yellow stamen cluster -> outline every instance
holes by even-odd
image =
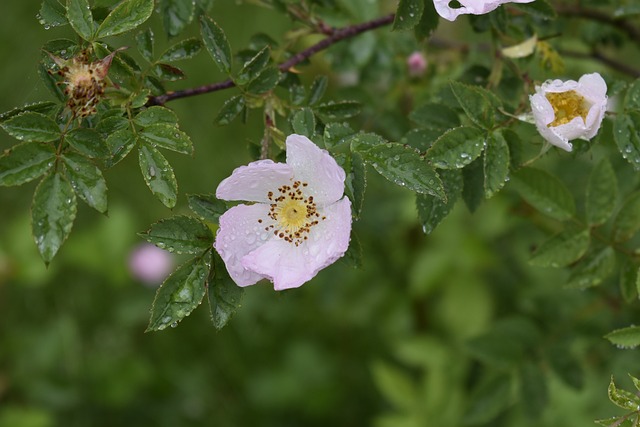
[[[295,181],[291,186],[287,185],[283,185],[277,189],[277,195],[270,191],[266,194],[270,202],[268,217],[272,219],[275,223],[265,227],[265,231],[272,231],[275,236],[284,240],[297,246],[308,239],[308,235],[311,229],[321,221],[327,219],[317,212],[317,206],[314,200],[313,196],[305,196],[302,189],[309,184],[299,181]],[[257,221],[262,224],[262,218]]]
[[[563,92],[545,94],[547,99],[553,107],[555,117],[553,122],[548,125],[548,127],[553,127],[565,124],[577,117],[582,117],[585,122],[590,108],[591,106],[588,101],[574,90]]]

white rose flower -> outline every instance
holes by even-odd
[[[596,135],[602,122],[607,105],[607,86],[600,74],[593,73],[584,75],[577,82],[572,80],[565,81],[557,80],[548,80],[540,86],[536,86],[536,93],[530,96],[531,105],[537,129],[544,138],[551,144],[568,151],[572,151],[572,145],[569,141],[577,138],[590,139]]]
[[[437,12],[441,17],[450,21],[454,21],[460,14],[472,14],[479,15],[488,13],[498,8],[501,4],[508,3],[529,3],[535,0],[458,0],[461,6],[461,7],[450,7],[451,0],[434,0],[434,5]]]

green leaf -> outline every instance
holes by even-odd
[[[91,41],[94,30],[94,23],[90,7],[88,0],[66,0],[66,15],[69,22],[73,29],[79,36],[88,41]]]
[[[485,199],[484,179],[484,161],[483,157],[479,157],[466,167],[462,169],[463,185],[462,197],[469,211],[472,213],[480,206]]]
[[[486,90],[476,86],[472,86],[457,82],[451,81],[450,87],[458,102],[470,120],[477,125],[484,128],[489,129],[493,127],[495,119],[495,108],[491,102],[491,96]]]
[[[475,128],[463,126],[449,130],[436,140],[426,153],[426,158],[433,163],[435,167],[442,169],[460,169],[467,165],[480,156],[484,147],[487,138],[485,133],[481,130]]]
[[[0,124],[5,131],[10,135],[15,138],[22,141],[45,142],[53,141],[60,138],[61,132],[57,124],[50,118],[40,113],[30,111],[22,113],[11,118]]]
[[[520,380],[520,392],[523,410],[530,420],[538,420],[549,401],[549,393],[545,374],[538,365],[529,360],[521,365],[519,370]]]
[[[640,112],[636,111],[631,111],[625,114],[621,113],[617,114],[614,120],[614,139],[622,156],[633,166],[636,171],[640,170]]]
[[[311,137],[315,134],[315,129],[316,125],[315,121],[315,117],[312,111],[308,108],[304,108],[300,110],[293,114],[291,121],[292,128],[295,133]]]
[[[620,270],[619,283],[620,292],[626,302],[630,303],[634,301],[638,298],[638,285],[640,282],[639,272],[640,264],[629,259],[626,259]]]
[[[237,95],[225,101],[224,105],[218,113],[213,122],[218,125],[224,125],[228,124],[232,121],[242,112],[245,107],[245,99],[243,95]]]
[[[636,347],[640,345],[640,326],[631,326],[615,330],[604,336],[611,342],[611,343],[621,348],[632,348]],[[633,410],[637,410],[639,405],[637,403]]]
[[[213,244],[213,235],[210,229],[200,220],[189,216],[177,216],[162,220],[152,225],[148,231],[138,234],[149,242],[160,248],[175,253],[182,254],[186,253],[191,254],[199,254],[211,248]]]
[[[203,15],[200,19],[201,33],[204,44],[216,64],[223,73],[229,74],[231,70],[232,55],[229,43],[222,29],[210,18]]]
[[[487,423],[496,417],[510,405],[511,401],[511,378],[505,374],[498,374],[482,382],[473,392],[469,400],[469,406],[464,414],[463,423],[467,425],[479,425]]]
[[[504,319],[494,325],[492,329],[482,335],[473,338],[467,341],[466,346],[471,355],[485,363],[498,368],[508,368],[517,366],[522,362],[523,356],[529,352],[531,348],[539,345],[540,333],[535,324],[525,318],[514,317]]]
[[[146,105],[151,94],[151,90],[144,88],[138,92],[130,94],[129,101],[130,108],[136,109],[141,108]]]
[[[347,176],[347,180],[351,193],[352,208],[355,218],[359,218],[362,209],[367,180],[366,179],[366,170],[364,160],[362,156],[355,151],[351,156],[351,168]]]
[[[539,211],[556,219],[561,220],[567,220],[573,217],[576,211],[574,199],[569,191],[560,180],[553,176],[542,170],[531,168],[523,168],[514,174],[511,181],[512,185],[521,195],[525,200]]]
[[[107,213],[107,185],[100,169],[96,166],[87,158],[72,152],[66,152],[62,158],[66,168],[67,176],[75,193],[91,207],[102,213]]]
[[[137,34],[135,38],[136,44],[137,49],[146,60],[153,63],[154,57],[154,34],[150,27],[145,30],[141,31]]]
[[[324,75],[318,75],[314,80],[309,90],[308,103],[309,106],[312,106],[318,103],[324,95],[328,85],[328,77]]]
[[[246,90],[248,93],[258,95],[269,91],[275,88],[280,80],[281,74],[278,68],[274,66],[270,66],[265,68],[246,86]]]
[[[559,341],[547,348],[546,354],[549,364],[555,373],[564,383],[577,390],[583,389],[584,384],[584,372],[578,360],[573,356],[570,346],[564,341]]]
[[[444,131],[461,126],[460,125],[460,120],[457,113],[450,108],[443,104],[431,103],[427,103],[421,105],[415,109],[409,114],[409,118],[419,126],[428,129],[433,129],[439,131]]]
[[[45,115],[49,115],[55,112],[60,108],[60,104],[54,102],[48,101],[41,101],[15,108],[7,112],[0,114],[0,123],[26,112],[32,112],[41,113]]]
[[[145,127],[157,124],[164,124],[175,127],[178,122],[178,117],[173,111],[165,107],[159,106],[152,106],[140,112],[135,116],[134,121],[137,125]]]
[[[163,330],[169,326],[175,327],[181,320],[187,316],[201,303],[206,291],[206,280],[210,262],[210,253],[204,256],[196,257],[186,262],[167,278],[157,292],[152,306],[150,322],[146,332]]]
[[[53,173],[48,175],[39,183],[34,194],[31,210],[32,216],[32,231],[36,245],[45,263],[48,265],[70,233],[75,219],[77,207],[76,198],[70,183],[59,173]]]
[[[193,154],[193,146],[191,141],[187,134],[181,131],[174,126],[163,123],[156,123],[148,126],[138,132],[138,135],[144,140],[154,146],[174,151],[185,154]]]
[[[173,0],[159,0],[159,10],[163,20],[163,26],[168,37],[173,37],[181,33],[189,23],[191,23],[195,14],[195,1]]]
[[[190,209],[200,218],[204,221],[213,223],[217,223],[220,216],[228,209],[226,205],[223,201],[219,200],[212,194],[203,194],[197,195],[191,194],[187,196]]]
[[[541,18],[543,19],[552,20],[557,18],[557,14],[555,10],[547,0],[538,0],[531,3],[510,3],[509,6],[514,8],[519,9],[535,17]]]
[[[393,24],[393,30],[409,30],[415,27],[419,23],[423,13],[424,5],[423,0],[400,0],[396,12]]]
[[[422,158],[418,152],[411,148],[397,143],[387,143],[373,146],[366,150],[360,151],[365,161],[373,166],[375,170],[390,181],[400,186],[405,187],[412,191],[423,194],[429,194],[446,201],[446,195],[441,181],[438,175],[432,167]]]
[[[631,411],[637,411],[640,406],[640,397],[631,392],[617,388],[614,382],[613,375],[608,388],[608,396],[611,402],[620,408]],[[633,342],[637,342],[636,347],[640,342],[640,327],[636,327],[637,331],[635,332],[636,336],[636,340]],[[605,337],[609,338],[610,335],[622,330],[615,331]],[[624,329],[630,329],[629,327]]]
[[[623,103],[625,109],[634,110],[640,110],[640,78],[634,81],[628,89],[624,99],[624,105]]]
[[[314,110],[318,117],[325,122],[340,121],[353,117],[359,114],[361,110],[361,106],[359,102],[355,101],[341,101],[337,102],[331,102],[319,105],[314,108]]]
[[[307,96],[304,86],[297,84],[292,84],[289,88],[289,98],[292,104],[296,106],[302,105],[305,101]]]
[[[65,7],[57,0],[43,0],[38,16],[39,22],[47,29],[68,24]]]
[[[636,191],[629,196],[624,203],[617,215],[614,221],[612,235],[615,242],[623,242],[633,237],[640,229],[640,191]]]
[[[589,225],[594,226],[600,225],[606,222],[613,212],[617,198],[618,192],[618,184],[615,172],[611,164],[607,159],[603,159],[593,170],[588,181],[586,193],[586,215]]]
[[[377,386],[377,388],[392,405],[400,410],[409,410],[418,404],[419,394],[417,387],[413,382],[410,373],[402,370],[388,363],[380,361],[375,361],[371,367],[373,379]]]
[[[349,142],[350,138],[355,133],[351,127],[345,123],[334,123],[336,122],[325,125],[324,130],[323,137],[326,148],[331,152],[332,148],[340,144]]]
[[[530,264],[543,267],[563,267],[573,263],[579,259],[587,252],[590,242],[590,232],[588,229],[580,230],[574,230],[570,229],[558,234],[542,244],[536,251],[530,260]]]
[[[178,191],[177,182],[173,170],[168,162],[165,158],[159,151],[152,147],[147,145],[142,145],[139,149],[139,163],[143,177],[145,182],[152,192],[163,204],[169,208],[173,208],[176,204]]]
[[[103,158],[108,157],[110,153],[106,143],[101,134],[95,130],[86,128],[78,128],[69,132],[65,137],[65,141],[71,145],[75,149],[83,155],[93,158]]]
[[[16,145],[10,149],[5,151],[0,158],[0,186],[17,186],[33,180],[43,175],[52,168],[56,157],[54,148],[44,144],[28,142]]]
[[[213,264],[208,281],[208,297],[212,322],[217,330],[222,329],[228,322],[240,306],[241,300],[244,293],[244,289],[236,285],[229,275],[223,261],[215,250],[213,253]]]
[[[566,286],[572,288],[584,289],[601,284],[613,271],[615,267],[615,252],[609,245],[603,249],[590,253],[582,260],[578,264],[571,274],[569,278]]]
[[[106,141],[107,146],[110,152],[111,158],[106,162],[108,167],[111,167],[115,165],[125,158],[131,151],[136,144],[136,137],[133,133],[132,130],[127,128],[115,131],[114,133],[110,134]]]
[[[433,2],[426,0],[424,2],[424,9],[421,18],[419,22],[414,28],[414,32],[416,37],[418,41],[422,41],[430,37],[433,32],[437,28],[440,18],[435,9]]]
[[[202,48],[202,43],[200,40],[193,38],[189,38],[173,45],[166,50],[160,57],[159,61],[164,62],[171,62],[183,60],[191,58],[198,54]]]
[[[509,170],[510,156],[508,143],[501,132],[495,132],[491,134],[484,152],[484,182],[485,198],[492,198],[504,185],[508,178]]]
[[[186,75],[180,68],[167,64],[161,63],[157,63],[153,69],[155,74],[159,78],[164,81],[175,81],[179,80],[184,79]]]
[[[630,374],[628,374],[631,379],[633,383],[635,388],[639,391],[640,391],[640,379],[637,378]]]
[[[100,25],[97,32],[97,37],[100,38],[121,34],[134,29],[146,21],[152,14],[154,6],[154,0],[122,0],[109,14]]]
[[[245,63],[235,79],[236,84],[241,86],[247,84],[259,75],[269,62],[271,52],[269,46],[265,46],[254,56]]]
[[[443,184],[447,198],[445,202],[441,199],[430,195],[416,194],[416,204],[419,219],[422,224],[422,229],[425,234],[429,234],[434,231],[436,227],[450,212],[459,198],[463,188],[463,183],[462,176],[459,170],[441,170],[439,174]]]

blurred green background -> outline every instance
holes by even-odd
[[[225,330],[215,332],[205,303],[175,329],[144,334],[155,289],[133,278],[127,267],[128,254],[143,241],[135,235],[160,219],[187,211],[185,193],[209,193],[236,167],[252,160],[247,146],[262,136],[258,113],[245,125],[237,123],[218,129],[211,122],[228,93],[218,93],[171,102],[196,149],[195,158],[167,153],[179,181],[180,199],[173,213],[160,204],[145,187],[134,155],[105,173],[109,188],[109,214],[105,218],[81,203],[73,233],[51,265],[46,269],[32,241],[28,210],[35,183],[0,190],[0,427],[99,426],[350,426],[371,425],[389,427],[419,426],[454,427],[465,424],[519,426],[579,426],[616,413],[605,397],[611,373],[625,381],[626,372],[637,372],[637,353],[617,350],[600,337],[614,326],[625,326],[634,318],[608,302],[617,299],[615,283],[602,292],[562,290],[566,272],[532,268],[526,264],[532,244],[545,240],[545,234],[520,215],[521,201],[509,192],[483,205],[472,216],[461,203],[433,234],[425,237],[416,216],[413,194],[370,174],[362,219],[353,225],[363,247],[363,268],[358,270],[341,260],[299,289],[275,294],[268,283],[248,288],[241,308]],[[0,111],[50,97],[35,71],[42,44],[55,37],[71,37],[68,27],[45,30],[36,21],[39,1],[4,2],[0,16]],[[253,31],[263,31],[279,41],[291,23],[286,17],[266,9],[217,1],[210,14],[223,26],[235,50],[247,45]],[[376,37],[371,34],[330,52],[338,57],[350,52],[357,66],[377,55],[402,69],[404,57],[416,47],[411,40],[393,56],[375,53]],[[175,89],[223,79],[205,52],[184,66],[189,80],[172,84]],[[391,139],[406,131],[406,120],[375,106],[365,110],[362,126],[379,126]],[[332,96],[371,100],[379,94],[340,85],[353,74],[346,62],[332,78]],[[497,339],[498,355],[468,344],[485,333]],[[354,21],[378,15],[376,9],[363,7],[356,3]],[[156,14],[151,21],[160,47],[168,45]],[[313,59],[314,71],[329,71],[321,59]],[[16,143],[2,132],[0,150]],[[586,170],[592,167],[590,158],[579,160]],[[571,177],[578,188],[585,175]],[[382,92],[400,90],[380,83]],[[555,169],[555,156],[546,165]],[[193,27],[184,36],[197,34]]]

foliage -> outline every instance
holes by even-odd
[[[209,0],[42,0],[37,19],[52,37],[45,37],[37,67],[40,81],[29,102],[0,115],[4,150],[0,162],[0,199],[6,218],[0,229],[0,291],[9,302],[0,304],[7,371],[0,370],[0,425],[53,425],[69,416],[69,425],[114,425],[125,419],[152,420],[158,425],[198,425],[216,415],[221,425],[327,424],[392,426],[437,425],[571,425],[607,415],[602,388],[609,382],[609,400],[630,413],[600,423],[605,426],[638,425],[638,395],[618,388],[610,377],[635,369],[629,361],[640,342],[637,311],[640,288],[640,180],[640,62],[632,54],[640,43],[638,7],[622,0],[507,4],[486,15],[462,17],[452,24],[439,18],[431,1],[260,0],[220,6]],[[229,207],[212,193],[217,183],[238,165],[257,159],[283,160],[286,134],[303,134],[333,155],[346,172],[346,193],[352,204],[355,231],[343,263],[329,268],[303,289],[274,296],[264,286],[246,291],[234,284],[213,245],[220,215]],[[575,141],[572,154],[548,146],[531,122],[529,97],[545,79],[573,79],[598,70],[609,86],[610,109],[596,138]],[[139,237],[175,255],[178,266],[155,291],[147,332],[182,327],[137,341],[152,289],[125,289],[122,258],[135,232],[151,222]],[[211,363],[206,363],[196,344],[169,346],[165,339],[211,341]],[[417,50],[429,64],[418,74],[407,69],[406,58]],[[166,407],[170,387],[186,393],[180,409]],[[28,223],[21,218],[29,201],[31,197],[30,226],[35,246],[26,247]],[[17,61],[5,84],[9,90],[26,65]],[[96,363],[67,359],[66,351],[78,356],[81,346]],[[218,336],[197,328],[208,315]],[[61,357],[64,361],[60,378],[46,378]],[[47,312],[51,299],[58,307],[52,324]],[[90,215],[78,200],[107,217]],[[246,401],[256,406],[256,412],[239,410]],[[148,360],[159,360],[158,379]],[[9,64],[17,52],[1,51]],[[83,287],[69,281],[79,271]],[[99,288],[94,296],[87,288],[94,280]],[[207,298],[209,313],[196,309]],[[53,282],[44,288],[28,289],[39,282]],[[7,100],[19,105],[23,92]],[[39,342],[48,351],[37,357]]]

